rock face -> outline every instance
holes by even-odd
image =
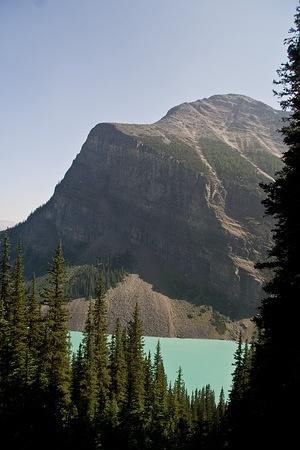
[[[280,136],[277,132],[283,113],[248,97],[231,94],[182,104],[172,109],[159,121],[153,125],[100,124],[92,129],[85,143],[61,183],[56,186],[53,197],[43,206],[39,208],[23,223],[8,231],[13,245],[23,242],[26,264],[29,272],[41,273],[46,270],[50,256],[59,239],[63,241],[66,257],[73,264],[93,263],[100,257],[119,255],[124,256],[124,265],[152,284],[156,290],[171,297],[184,298],[195,303],[212,305],[221,312],[236,318],[245,317],[253,313],[261,292],[262,277],[253,266],[266,252],[270,244],[270,224],[263,216],[264,210],[260,203],[263,195],[259,187],[259,182],[268,182],[280,167],[279,157],[284,149]]]
[[[106,297],[108,308],[109,333],[114,333],[117,317],[123,326],[127,326],[131,319],[136,304],[138,304],[143,323],[143,335],[148,336],[192,338],[224,339],[237,340],[241,332],[244,340],[250,340],[254,330],[254,324],[248,319],[233,322],[213,311],[211,307],[194,305],[183,300],[173,300],[153,290],[151,285],[145,282],[137,274],[131,274],[115,287],[108,291]],[[74,299],[68,304],[69,318],[69,329],[75,331],[84,331],[88,312],[89,302],[84,299]]]

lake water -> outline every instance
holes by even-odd
[[[177,369],[181,366],[185,383],[189,392],[208,384],[213,388],[218,396],[222,386],[227,394],[230,388],[233,369],[233,355],[237,347],[237,343],[232,341],[204,339],[187,339],[146,337],[144,338],[146,354],[150,351],[153,356],[159,338],[166,372],[169,380],[173,382],[175,380]],[[78,332],[71,332],[72,349],[76,351],[82,339],[82,333]]]

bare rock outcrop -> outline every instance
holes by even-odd
[[[119,318],[122,325],[126,326],[131,318],[136,304],[138,304],[143,322],[143,335],[150,336],[192,338],[227,339],[236,340],[241,332],[244,339],[250,339],[254,331],[254,324],[248,319],[233,321],[213,311],[211,307],[193,305],[187,301],[171,299],[153,290],[153,286],[145,282],[137,274],[130,274],[114,288],[108,291],[106,296],[108,309],[109,332],[113,333],[117,318]],[[87,317],[89,302],[85,299],[75,299],[68,304],[69,318],[69,329],[75,331],[83,331]]]

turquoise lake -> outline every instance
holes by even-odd
[[[161,338],[144,336],[146,354],[150,351],[153,356],[158,340],[160,341],[165,368],[169,381],[175,381],[177,369],[181,366],[185,383],[189,392],[208,384],[214,389],[217,397],[222,387],[227,394],[231,385],[231,375],[233,371],[233,355],[237,346],[236,342],[221,340],[198,339]],[[71,332],[72,349],[76,351],[82,339],[82,333],[78,332]]]

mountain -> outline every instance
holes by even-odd
[[[8,228],[13,227],[15,224],[15,222],[8,220],[0,220],[0,231],[5,230]]]
[[[90,263],[109,256],[113,263],[124,266],[127,271],[137,273],[157,291],[174,298],[183,298],[197,304],[211,305],[219,311],[234,318],[246,317],[254,313],[261,292],[262,276],[253,265],[264,256],[270,246],[270,220],[263,217],[261,182],[269,182],[281,165],[280,156],[284,150],[280,134],[276,131],[280,126],[283,113],[263,103],[241,95],[219,95],[189,103],[184,103],[172,109],[158,122],[148,125],[101,123],[93,128],[64,178],[56,187],[52,198],[9,232],[13,249],[20,240],[23,244],[28,275],[45,273],[51,253],[60,238],[63,243],[66,257],[74,265]]]

